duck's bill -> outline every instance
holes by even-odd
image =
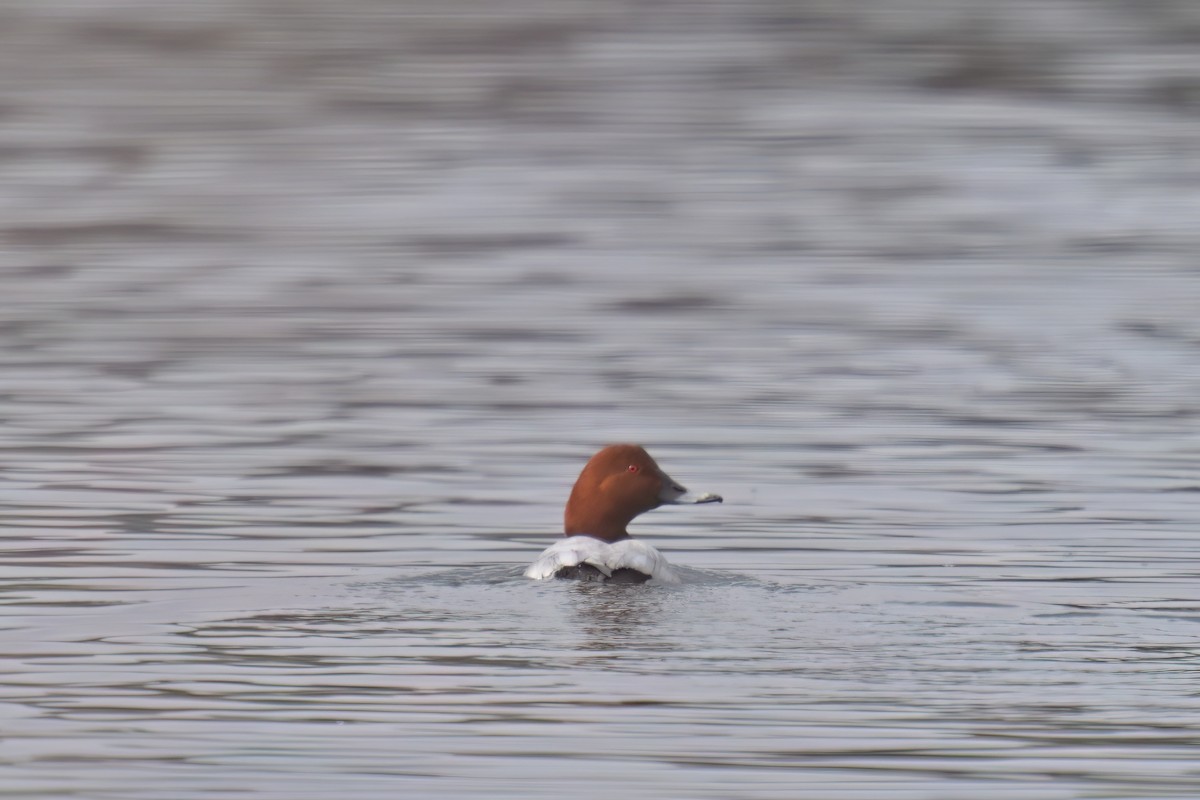
[[[663,484],[659,494],[660,501],[664,504],[698,504],[718,502],[723,502],[723,498],[719,495],[711,493],[694,493],[689,491],[663,474],[662,476]]]
[[[692,504],[717,503],[723,502],[723,498],[719,495],[712,493],[700,493],[684,492],[686,493],[669,502],[676,504]]]

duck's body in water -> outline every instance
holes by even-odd
[[[651,546],[631,538],[626,529],[630,521],[640,514],[664,504],[697,504],[723,501],[720,496],[713,494],[693,494],[671,479],[639,445],[622,444],[605,447],[590,459],[574,485],[564,515],[564,538],[547,549],[525,572],[526,577],[541,579],[552,577],[611,583],[643,583],[651,579],[667,582],[678,581],[663,555]]]

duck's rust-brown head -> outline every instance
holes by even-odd
[[[627,524],[640,514],[664,504],[692,504],[722,502],[722,497],[714,494],[692,494],[668,476],[641,446],[630,444],[615,444],[603,448],[588,461],[575,484],[566,506],[564,532],[568,536],[582,534],[610,542],[628,538]]]

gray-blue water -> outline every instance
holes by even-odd
[[[18,0],[0,11],[0,797],[118,800],[632,797],[761,800],[1193,798],[1200,794],[1200,9],[1193,2],[819,3],[464,2],[209,2]],[[607,441],[639,441],[686,487],[724,494],[725,505],[654,510],[631,528],[685,573],[681,586],[612,587],[523,580],[520,570],[555,538],[568,490],[587,456]]]

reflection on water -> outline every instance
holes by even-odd
[[[578,639],[573,643],[576,650],[599,655],[583,661],[583,665],[601,666],[626,649],[640,650],[667,649],[657,622],[663,612],[663,593],[634,586],[622,587],[592,586],[582,583],[571,586],[571,610]]]
[[[1,795],[126,800],[251,795],[262,798],[401,797],[975,798],[1196,797],[1200,607],[1197,532],[1200,315],[1197,7],[1191,0],[1146,3],[678,2],[474,2],[78,2],[37,0],[0,9],[0,557]],[[640,440],[684,482],[721,492],[727,503],[702,519],[661,508],[634,525],[683,572],[680,587],[526,582],[520,572],[555,536],[571,480],[600,443]]]

